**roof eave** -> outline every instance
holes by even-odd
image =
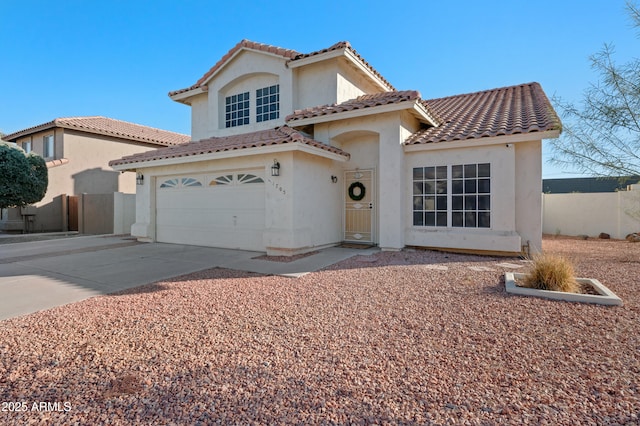
[[[370,115],[387,113],[405,110],[410,110],[413,114],[421,117],[427,122],[433,124],[431,120],[426,114],[426,112],[422,111],[416,107],[417,103],[415,100],[411,100],[401,102],[374,106],[320,115],[306,118],[291,120],[287,121],[288,126],[298,127],[329,122],[357,118]]]
[[[410,152],[449,149],[468,148],[502,144],[528,142],[538,140],[559,138],[561,130],[557,129],[552,129],[546,131],[522,133],[489,137],[447,141],[425,143],[407,144],[403,144],[404,152]]]
[[[190,105],[189,99],[194,96],[207,92],[208,86],[200,86],[188,90],[183,92],[171,94],[169,96],[172,100],[183,104]]]
[[[2,139],[9,142],[15,142],[19,139],[36,133],[52,129],[58,128],[63,126],[58,125],[55,120],[50,122],[16,132],[11,134],[5,135]]]
[[[117,171],[128,171],[145,168],[181,164],[241,157],[257,155],[272,154],[290,151],[299,151],[341,162],[349,161],[349,157],[341,154],[326,150],[303,143],[297,142],[292,143],[288,143],[240,149],[233,149],[205,154],[199,154],[187,155],[161,159],[118,164],[110,166]]]
[[[412,113],[418,118],[418,120],[430,125],[436,128],[440,123],[422,103],[414,100],[414,102]]]

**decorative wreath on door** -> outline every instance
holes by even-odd
[[[365,191],[365,186],[360,182],[354,182],[349,186],[348,191],[349,198],[355,201],[359,201],[363,199],[365,197],[366,189]],[[357,194],[356,193],[356,189],[358,189],[359,190]]]

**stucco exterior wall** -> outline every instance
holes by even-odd
[[[339,103],[356,98],[366,93],[376,93],[381,91],[359,72],[344,58],[333,58],[328,60],[308,65],[294,69],[294,88],[295,92],[294,101],[294,109],[302,109],[315,106]]]
[[[510,252],[521,252],[521,237],[516,231],[516,214],[513,202],[516,196],[515,173],[515,150],[513,146],[508,147],[503,144],[475,147],[462,147],[458,149],[452,149],[453,143],[448,143],[448,149],[426,149],[421,152],[407,152],[404,185],[404,215],[406,223],[406,245],[417,246]],[[414,167],[438,166],[475,163],[491,163],[491,228],[475,228],[433,227],[413,226],[412,211],[412,171]]]
[[[209,119],[208,98],[208,93],[204,93],[193,97],[191,100],[191,137],[193,141],[198,141],[206,138],[209,136],[207,131]]]
[[[302,109],[315,106],[331,104],[336,103],[337,83],[336,75],[339,71],[335,61],[325,61],[294,69],[295,83],[294,87],[295,93],[293,109]]]
[[[405,200],[403,191],[399,189],[405,186],[404,178],[405,156],[401,144],[407,135],[407,126],[417,126],[417,122],[407,114],[393,112],[370,117],[365,117],[316,125],[314,135],[316,139],[337,146],[351,154],[351,159],[342,165],[343,170],[354,170],[358,168],[374,170],[376,193],[374,240],[383,250],[398,250],[404,247],[404,234],[405,220],[401,210]]]
[[[250,170],[261,169],[263,173],[265,194],[264,199],[265,207],[263,245],[251,248],[255,250],[266,251],[270,254],[289,254],[303,252],[338,243],[341,239],[340,185],[331,182],[331,176],[340,170],[335,161],[301,152],[287,151],[274,153],[174,165],[141,168],[137,170],[145,175],[144,184],[138,187],[136,199],[136,220],[131,229],[132,235],[143,241],[156,241],[155,206],[157,179],[162,176],[181,176],[217,172],[222,174],[239,170]],[[275,177],[271,176],[271,167],[275,158],[280,164],[280,176]],[[211,241],[211,246],[216,246],[216,241]],[[263,200],[254,200],[257,204]]]
[[[202,120],[204,114],[192,123],[192,135],[198,135],[198,139],[215,136],[225,136],[262,130],[273,128],[285,124],[284,118],[293,111],[293,78],[291,69],[287,68],[285,58],[268,54],[257,52],[242,51],[221,69],[209,83],[207,94],[207,121]],[[245,91],[250,91],[250,124],[237,127],[225,128],[224,115],[224,107],[225,97]],[[256,114],[255,91],[269,85],[280,84],[280,118],[259,123],[255,119]]]
[[[55,133],[55,156],[45,160],[56,160],[65,159],[69,162],[48,168],[49,185],[44,198],[34,205],[38,208],[31,229],[36,232],[61,231],[63,227],[61,195],[78,195],[83,193],[96,194],[104,194],[116,192],[136,193],[135,174],[115,172],[108,164],[110,160],[137,153],[155,149],[153,146],[65,129],[58,128],[37,133],[17,141],[20,145],[26,140],[32,140],[32,152],[43,155],[43,137]]]
[[[339,103],[356,98],[364,94],[368,94],[380,92],[380,88],[375,86],[359,72],[357,72],[353,65],[349,63],[346,59],[341,58],[338,62],[336,102]]]
[[[629,234],[640,231],[640,185],[631,185],[632,190],[604,193],[543,194],[543,231],[547,234],[557,234],[573,236],[584,235],[596,238],[602,232],[609,234],[612,238],[623,239]]]
[[[541,151],[542,144],[540,140],[513,144],[515,152],[515,194],[516,230],[521,237],[523,246],[528,244],[528,251],[533,254],[542,250],[542,206],[540,197],[542,177]]]

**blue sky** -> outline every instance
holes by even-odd
[[[0,131],[9,133],[62,117],[100,115],[190,134],[190,108],[170,100],[166,93],[192,85],[235,44],[245,38],[307,53],[346,39],[371,64],[399,90],[418,89],[424,98],[434,98],[535,81],[539,81],[549,97],[557,96],[578,102],[584,89],[597,80],[588,59],[606,43],[615,43],[619,63],[637,55],[638,38],[624,9],[624,0],[570,0],[400,1],[330,1],[323,3],[276,1],[221,2],[198,0],[129,0],[97,1],[0,0],[0,51],[3,59],[0,68]],[[548,164],[546,149],[542,177],[567,177],[571,175]]]

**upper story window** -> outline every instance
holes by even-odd
[[[279,85],[277,84],[256,90],[256,121],[261,122],[280,118],[279,117],[279,103],[280,99],[279,92]]]
[[[32,142],[30,141],[26,141],[22,143],[22,147],[23,149],[26,153],[30,153],[32,150]]]
[[[54,157],[55,153],[54,148],[54,135],[46,135],[48,136],[44,136],[44,140],[43,155],[44,158],[50,158]]]
[[[250,107],[249,106],[249,91],[235,95],[229,96],[225,98],[225,127],[227,128],[240,126],[249,124]]]

